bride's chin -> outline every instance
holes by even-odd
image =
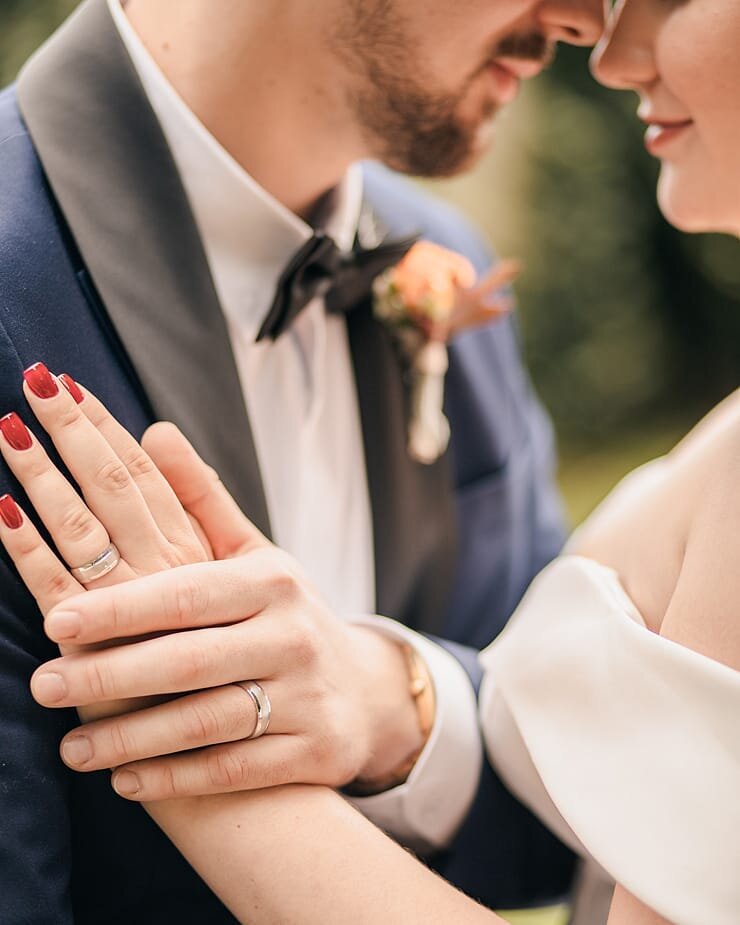
[[[735,209],[731,207],[731,196],[713,196],[704,183],[694,186],[682,182],[671,169],[663,167],[658,186],[658,202],[661,212],[669,223],[681,231],[688,233],[725,233],[737,235],[740,227],[740,202]]]

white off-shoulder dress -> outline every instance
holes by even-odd
[[[553,829],[646,904],[677,925],[740,925],[740,673],[650,632],[613,571],[574,555],[555,560],[534,582],[506,630],[481,656],[486,673],[481,694],[481,718],[488,754],[507,785]]]

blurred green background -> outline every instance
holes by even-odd
[[[516,104],[501,118],[493,151],[470,176],[428,185],[460,206],[484,229],[501,254],[521,256],[527,268],[518,285],[526,353],[533,378],[557,425],[561,456],[561,482],[574,523],[579,521],[626,471],[669,448],[692,423],[740,382],[740,243],[726,236],[685,236],[666,225],[655,205],[656,166],[644,150],[633,97],[601,89],[588,75],[586,52],[565,48],[549,72],[527,86]],[[3,0],[0,9],[0,84],[11,82],[24,59],[77,4],[77,0]]]
[[[467,212],[486,232],[500,253],[523,258],[526,270],[518,286],[526,352],[533,378],[555,421],[560,442],[562,487],[574,522],[580,521],[623,474],[647,459],[666,451],[700,416],[740,382],[740,244],[724,236],[683,236],[664,223],[655,204],[656,166],[644,152],[633,97],[603,90],[589,78],[585,52],[565,49],[548,73],[526,87],[519,100],[500,120],[495,147],[474,173],[456,180],[426,184]],[[0,85],[10,82],[27,56],[76,5],[78,0],[0,0]],[[566,921],[567,911],[510,915],[516,925],[560,925]]]

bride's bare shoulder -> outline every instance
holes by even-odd
[[[740,392],[736,391],[710,414],[674,452],[676,467],[684,482],[695,495],[678,582],[661,630],[662,634],[740,670],[740,620],[737,615],[740,598],[740,435]]]
[[[714,556],[714,565],[729,569],[733,563],[740,563],[740,533],[727,537],[728,524],[740,522],[740,393],[739,389],[709,413],[667,456],[646,465],[627,476],[578,531],[570,545],[570,551],[592,558],[615,569],[650,628],[659,632],[681,575],[687,580],[686,558],[689,551],[698,582],[701,557],[710,555],[709,550],[719,536],[723,537],[724,548],[721,557]]]
[[[669,459],[694,458],[694,454],[703,454],[707,452],[717,452],[730,451],[740,443],[740,387],[729,395],[709,412],[669,454]]]

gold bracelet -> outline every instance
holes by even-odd
[[[409,678],[409,692],[415,703],[422,742],[420,746],[398,766],[382,777],[369,780],[357,779],[345,789],[351,796],[367,796],[374,795],[401,785],[405,782],[425,748],[434,725],[436,710],[436,697],[432,677],[424,660],[411,645],[404,643],[401,648],[405,660]]]

